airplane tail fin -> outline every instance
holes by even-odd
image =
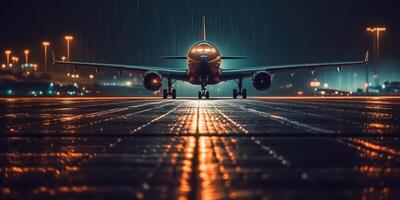
[[[202,41],[206,41],[206,21],[205,16],[202,16],[202,24],[201,35],[201,39]]]

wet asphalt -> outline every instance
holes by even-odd
[[[195,199],[400,199],[400,98],[265,98],[242,100],[221,99],[205,100],[184,99],[174,100],[161,100],[156,98],[81,98],[35,99],[22,98],[18,99],[0,99],[0,199]]]

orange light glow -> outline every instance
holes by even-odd
[[[70,35],[64,37],[66,38],[64,39],[69,40],[73,40],[75,38],[72,36],[68,36]]]
[[[6,55],[10,55],[12,53],[11,50],[6,50],[5,53]]]
[[[50,42],[46,42],[46,41],[41,44],[44,46],[49,46],[50,44]]]
[[[310,82],[310,86],[313,88],[317,88],[321,86],[321,83],[320,82],[315,80],[315,81]]]

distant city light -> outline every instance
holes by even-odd
[[[329,84],[328,83],[324,83],[324,88],[329,88]]]
[[[304,92],[302,91],[298,91],[297,94],[300,95],[304,95]]]
[[[7,95],[13,95],[14,94],[13,90],[9,89],[8,91],[7,89]]]
[[[89,77],[90,79],[94,79],[94,75],[90,74]]]
[[[130,87],[132,86],[132,82],[130,81],[126,81],[125,84],[125,86]]]
[[[319,81],[313,80],[315,81],[310,82],[310,86],[313,88],[317,88],[320,87],[321,83]]]

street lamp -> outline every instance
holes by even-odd
[[[70,41],[71,41],[75,38],[72,36],[67,35],[69,36],[65,36],[65,40],[67,40],[67,61],[70,61]]]
[[[30,51],[26,49],[25,51],[24,49],[25,59],[25,63],[28,64],[29,60],[29,55]]]
[[[373,40],[374,50],[376,62],[374,69],[374,78],[376,82],[374,83],[377,85],[379,85],[378,73],[377,66],[379,62],[380,52],[380,43],[381,33],[386,31],[387,30],[386,27],[369,27],[365,30],[368,32],[372,33],[374,37]]]
[[[45,66],[44,71],[45,72],[47,73],[48,71],[48,66],[47,55],[48,57],[47,53],[48,47],[50,44],[50,43],[46,41],[45,40],[42,44],[44,48],[44,65],[45,63],[44,68]]]
[[[12,52],[10,51],[12,50],[7,50],[6,49],[5,54],[7,58],[7,67],[9,64],[10,60],[10,56]]]

